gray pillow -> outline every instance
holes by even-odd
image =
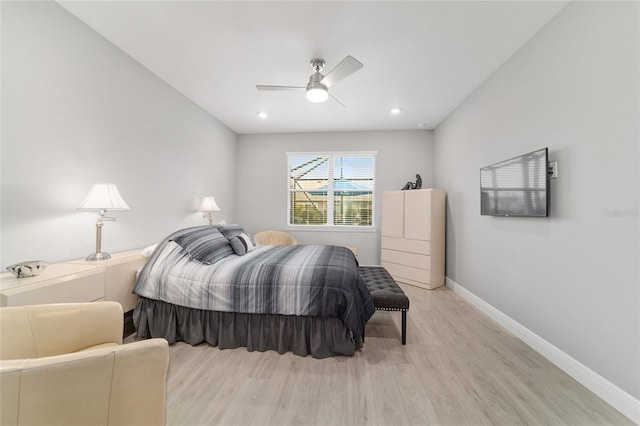
[[[223,235],[228,239],[231,240],[231,238],[237,236],[241,234],[246,234],[246,232],[240,225],[236,224],[230,224],[228,225],[218,225],[218,228]]]

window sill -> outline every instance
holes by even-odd
[[[296,231],[327,232],[352,232],[359,233],[363,232],[368,233],[372,233],[377,231],[377,228],[374,226],[363,227],[357,226],[340,226],[318,225],[286,225],[284,230],[291,231]]]

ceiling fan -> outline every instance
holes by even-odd
[[[293,90],[306,89],[306,97],[310,102],[319,103],[326,101],[330,95],[337,102],[344,107],[344,105],[333,96],[329,94],[328,89],[336,83],[362,68],[363,64],[350,55],[347,56],[326,75],[320,74],[325,65],[325,61],[319,58],[315,58],[311,60],[310,64],[314,72],[309,78],[308,86],[285,86],[263,85],[256,85],[257,90]]]

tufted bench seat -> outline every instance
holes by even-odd
[[[375,308],[380,310],[395,311],[402,311],[402,344],[406,346],[406,314],[409,308],[409,299],[384,267],[376,266],[359,266],[357,270],[365,282],[373,300]]]

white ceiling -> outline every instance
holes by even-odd
[[[434,128],[484,81],[566,5],[567,1],[433,1],[411,2],[387,1],[371,2],[357,1],[235,2],[199,1],[59,1],[61,5],[169,84],[239,134],[253,133]],[[325,59],[327,72],[347,55],[352,55],[364,64],[364,68],[333,86],[330,92],[349,108],[343,109],[330,99],[325,104],[312,104],[305,99],[304,91],[276,92],[256,91],[255,84],[305,86],[312,71],[308,62],[316,56]],[[393,106],[403,109],[397,116],[388,113]],[[258,119],[259,111],[269,113],[268,120]]]

